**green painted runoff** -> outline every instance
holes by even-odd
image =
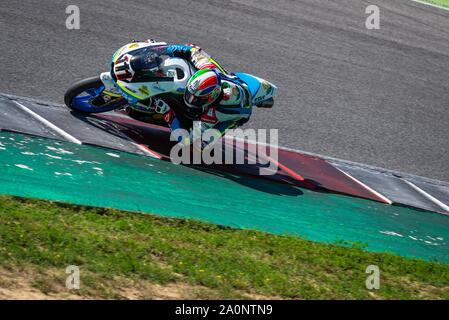
[[[6,194],[62,201],[84,205],[107,207],[173,217],[190,218],[232,227],[255,229],[271,233],[300,235],[304,238],[316,241],[347,244],[360,243],[369,250],[387,252],[445,262],[449,262],[449,217],[438,214],[406,207],[393,206],[336,194],[322,193],[256,178],[238,176],[220,172],[178,165],[156,159],[100,148],[3,132],[0,135],[0,194]]]

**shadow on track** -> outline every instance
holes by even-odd
[[[210,174],[231,180],[242,185],[255,190],[276,195],[283,196],[300,196],[304,194],[297,186],[289,184],[279,182],[275,182],[248,176],[234,174],[227,172],[223,171],[219,171],[212,169],[203,167],[195,166],[191,166],[191,168]]]

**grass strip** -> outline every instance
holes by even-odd
[[[9,272],[22,273],[33,279],[33,286],[46,294],[68,293],[65,284],[65,268],[69,265],[78,265],[81,272],[81,290],[69,290],[80,297],[111,298],[158,298],[157,292],[169,287],[178,290],[174,298],[264,298],[311,299],[449,299],[449,265],[415,259],[409,259],[387,253],[374,253],[366,251],[358,245],[322,244],[287,235],[274,235],[256,231],[234,229],[190,220],[165,218],[107,209],[7,196],[0,196],[0,267]],[[367,277],[366,270],[368,265],[378,265],[380,272],[380,290],[366,290],[365,283]],[[0,277],[0,289],[3,283],[8,283],[13,291],[14,285]]]

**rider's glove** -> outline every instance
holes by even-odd
[[[191,57],[190,59],[195,68],[200,69],[204,68],[206,65],[210,65],[210,55],[208,54],[203,50],[199,47],[195,46],[190,50],[191,52]]]

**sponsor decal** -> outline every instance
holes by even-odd
[[[263,86],[264,90],[269,90],[267,89],[271,86],[270,85],[267,81],[263,81],[262,84],[262,88]]]
[[[265,100],[266,99],[266,95],[262,95],[264,96],[261,96],[257,98],[253,101],[258,102]]]
[[[150,92],[147,86],[143,85],[145,86],[141,86],[138,90],[140,90],[138,91],[145,95],[149,95],[150,93]]]
[[[162,92],[165,92],[166,90],[157,85],[153,85],[152,88]]]
[[[266,82],[268,81],[263,81],[262,84],[263,89],[265,90],[267,94],[271,94],[273,90],[273,88],[270,83]]]
[[[201,121],[207,122],[208,123],[212,123],[214,124],[218,122],[216,115],[215,107],[209,107],[207,113],[203,114],[201,117]]]
[[[136,90],[133,89],[127,86],[125,86],[123,87],[133,93],[137,93]]]

